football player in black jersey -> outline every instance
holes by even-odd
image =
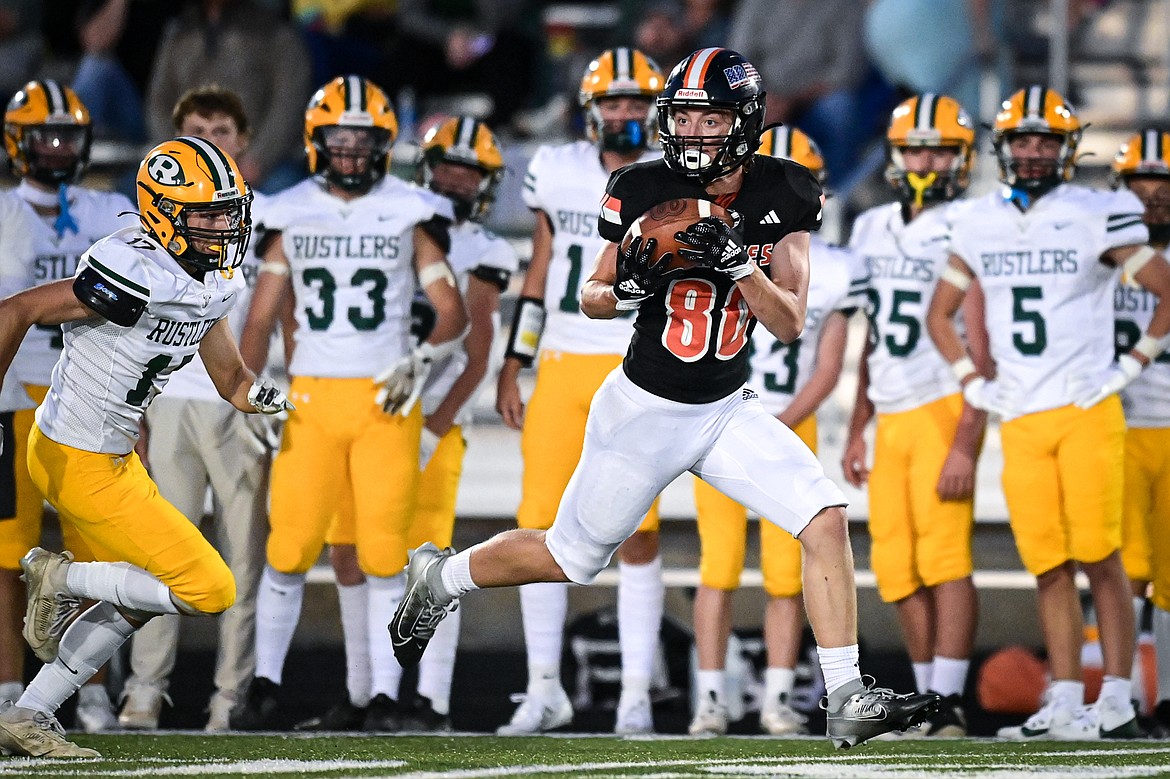
[[[804,594],[826,681],[828,736],[841,749],[920,722],[938,706],[938,695],[899,695],[861,678],[858,666],[855,587],[843,492],[825,476],[817,459],[792,431],[764,410],[748,387],[747,345],[757,319],[784,343],[797,339],[803,329],[807,296],[809,231],[819,229],[823,196],[814,175],[794,162],[754,154],[764,127],[764,93],[756,69],[737,52],[710,47],[691,54],[674,68],[658,101],[664,159],[625,167],[611,175],[598,224],[599,233],[610,241],[582,293],[581,309],[593,318],[611,318],[636,308],[635,333],[624,361],[598,390],[591,405],[582,456],[548,532],[513,529],[461,553],[424,546],[412,554],[405,597],[389,627],[397,658],[404,666],[416,664],[437,623],[468,590],[545,581],[591,582],[638,525],[655,495],[686,470],[798,537],[804,551]],[[740,215],[736,228],[714,218],[704,218],[678,235],[684,257],[699,264],[693,269],[668,268],[664,258],[653,264],[655,242],[636,239],[622,252],[618,246],[630,224],[652,206],[680,197],[712,200]]]

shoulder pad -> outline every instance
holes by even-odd
[[[451,241],[449,229],[450,225],[450,220],[438,215],[437,215],[424,222],[421,222],[417,225],[438,244],[444,253],[450,253]]]
[[[125,327],[131,327],[139,320],[147,305],[148,299],[148,291],[138,288],[147,296],[140,296],[139,290],[131,290],[127,284],[116,282],[96,270],[97,264],[93,263],[79,271],[73,282],[73,291],[78,300],[93,311],[114,324]]]

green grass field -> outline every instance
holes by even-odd
[[[652,777],[659,779],[758,777],[810,777],[818,779],[938,779],[941,775],[978,779],[1003,779],[1038,776],[1083,779],[1114,777],[1170,777],[1170,742],[1129,742],[1020,744],[989,740],[952,740],[881,742],[844,752],[833,751],[825,739],[772,739],[760,737],[735,737],[718,739],[579,737],[506,738],[466,735],[422,737],[280,736],[206,736],[193,734],[78,736],[78,742],[101,750],[103,758],[77,761],[0,757],[0,777],[243,777],[364,777],[489,779],[495,777]]]

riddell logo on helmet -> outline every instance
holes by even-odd
[[[708,99],[708,95],[706,91],[701,89],[689,89],[685,88],[676,90],[675,97],[679,99],[693,99],[706,100]]]

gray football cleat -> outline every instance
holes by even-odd
[[[12,754],[33,757],[101,757],[96,750],[82,747],[66,739],[63,729],[55,717],[36,710],[19,707],[7,702],[0,706],[0,747]]]
[[[435,631],[436,626],[446,615],[458,609],[458,601],[445,597],[440,578],[443,562],[456,553],[452,548],[441,550],[430,541],[411,551],[406,571],[407,576],[404,596],[388,627],[395,656],[401,666],[407,668],[417,665]]]
[[[887,688],[876,687],[874,677],[866,676],[849,685],[841,694],[847,695],[838,707],[831,709],[828,698],[821,699],[821,708],[827,712],[827,735],[838,749],[846,749],[860,744],[881,734],[896,730],[901,731],[921,723],[939,708],[941,697],[935,693],[898,694]]]
[[[23,572],[21,578],[27,585],[27,603],[22,635],[42,663],[49,664],[56,659],[61,638],[66,628],[80,610],[80,600],[68,592],[66,584],[66,572],[73,559],[72,553],[66,552],[57,554],[35,546],[19,561]]]

